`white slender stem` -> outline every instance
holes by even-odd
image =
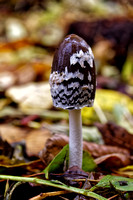
[[[70,110],[69,113],[69,167],[75,166],[79,166],[77,167],[82,168],[82,161],[83,149],[82,130],[82,123],[81,114],[81,110]]]

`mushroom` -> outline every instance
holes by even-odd
[[[69,110],[69,167],[76,166],[82,168],[83,145],[82,136],[82,125],[81,112],[81,108],[86,106],[88,107],[92,107],[94,102],[96,86],[96,74],[95,70],[94,57],[90,47],[82,38],[74,34],[72,34],[67,36],[60,45],[55,52],[53,60],[51,72],[49,82],[50,82],[51,94],[53,101],[53,106]]]

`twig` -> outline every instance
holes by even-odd
[[[41,200],[47,197],[56,196],[64,194],[69,193],[68,191],[57,191],[53,192],[41,193],[41,194],[29,199],[30,200]]]
[[[23,183],[21,182],[17,182],[12,188],[9,193],[8,191],[5,195],[5,198],[3,199],[7,200],[5,199],[11,200],[11,197],[13,193],[16,188],[17,187]]]
[[[0,179],[9,180],[7,179],[14,181],[24,182],[28,182],[32,183],[45,185],[53,187],[62,189],[67,191],[76,193],[81,194],[86,196],[95,198],[99,200],[107,200],[107,199],[95,193],[90,191],[90,190],[81,189],[74,187],[63,184],[65,183],[60,184],[62,183],[57,181],[52,181],[46,180],[35,178],[22,177],[16,176],[4,175],[0,175]]]
[[[96,182],[97,183],[101,180],[97,179],[98,180],[90,179],[72,179],[72,181],[81,182],[81,181],[85,182],[86,180],[90,182]]]
[[[120,195],[118,194],[117,194],[113,196],[107,199],[107,200],[111,200]],[[126,193],[126,191],[123,191],[122,194]]]
[[[65,200],[69,200],[70,199],[60,196],[61,199]]]
[[[107,199],[110,200],[111,200],[118,196],[118,194],[117,194],[113,196],[109,198]]]

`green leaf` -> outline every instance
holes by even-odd
[[[94,170],[97,166],[92,157],[87,151],[83,151],[83,157],[82,168],[85,172],[89,172],[94,171]]]
[[[116,189],[114,190],[121,191],[133,191],[133,179],[129,178],[128,178],[117,176],[108,175],[104,177],[98,184],[91,188],[91,191],[94,191],[95,189],[102,188],[112,188],[112,186]]]
[[[51,162],[44,170],[45,176],[47,180],[49,177],[49,173],[62,173],[63,171],[64,166],[64,162],[66,163],[66,167],[68,167],[69,153],[69,145],[66,145],[56,156]],[[93,171],[97,166],[94,161],[92,157],[88,152],[84,151],[83,154],[83,158],[82,169],[87,172]]]
[[[48,174],[54,172],[58,173],[59,171],[59,173],[63,172],[64,162],[64,161],[68,155],[67,155],[69,151],[68,152],[69,147],[67,144],[56,156],[45,169],[44,171],[46,179],[48,179],[49,175],[48,177]]]

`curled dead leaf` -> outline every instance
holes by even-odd
[[[69,137],[65,135],[57,134],[55,134],[55,135],[47,140],[45,147],[40,153],[40,158],[43,160],[48,164],[59,152],[69,141]],[[129,151],[125,149],[113,146],[102,145],[94,143],[92,143],[84,141],[83,144],[83,146],[84,150],[88,151],[94,158],[99,158],[97,157],[103,156],[108,154],[112,154],[116,153],[121,154],[126,156],[124,157],[129,157]]]
[[[113,154],[108,154],[95,159],[95,161],[97,165],[102,164],[104,164],[104,167],[109,168],[118,167],[116,168],[120,167],[125,166],[130,164],[130,160],[128,156],[124,154],[120,153],[111,153]]]
[[[86,142],[82,143],[84,144],[84,150],[89,151],[92,155],[92,156],[96,158],[97,157],[98,157],[109,154],[117,153],[121,153],[127,156],[129,156],[129,151],[126,149],[115,146],[108,145],[104,145],[93,143]]]
[[[53,159],[66,144],[68,144],[69,140],[68,136],[64,135],[55,134],[55,135],[47,140],[44,148],[40,151],[39,155],[41,159],[42,160],[46,163],[49,164]]]

